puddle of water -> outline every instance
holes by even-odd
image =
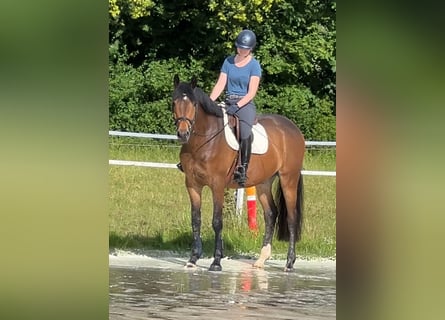
[[[290,273],[286,273],[279,269],[262,270],[251,268],[247,268],[233,272],[210,272],[204,269],[189,270],[185,269],[136,268],[110,267],[109,274],[110,314],[109,319],[115,320],[126,319],[179,319],[183,320],[198,319],[276,319],[280,320],[291,319],[336,319],[336,288],[335,271],[304,269]]]

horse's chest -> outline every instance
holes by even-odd
[[[209,168],[208,168],[206,163],[205,162],[197,161],[192,161],[193,164],[190,169],[193,179],[204,184],[208,181],[209,175]]]
[[[188,178],[200,182],[205,183],[207,176],[208,176],[207,171],[208,170],[206,167],[205,162],[199,161],[200,160],[194,158],[188,153],[182,153],[180,159],[181,157],[181,162],[185,172]]]
[[[203,184],[205,184],[206,183],[208,178],[208,174],[205,170],[201,170],[198,168],[194,168],[192,171],[192,175],[194,180]]]

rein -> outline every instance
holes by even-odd
[[[222,129],[219,130],[215,133],[201,134],[197,132],[194,129],[192,133],[196,135],[197,136],[204,137],[208,136],[213,135],[211,139],[210,140],[212,139],[222,132],[225,128],[225,126],[228,124],[225,124]]]
[[[205,141],[202,145],[197,148],[197,150],[198,150],[204,146],[215,138],[222,132],[224,131],[226,125],[224,125],[222,129],[218,130],[216,133],[204,134],[200,134],[193,130],[192,133],[193,134],[200,137],[204,137],[211,136],[210,138]]]

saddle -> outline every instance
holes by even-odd
[[[238,117],[234,116],[228,116],[226,113],[225,108],[222,108],[224,116],[225,134],[226,141],[233,150],[238,151],[239,149],[239,121]],[[268,148],[268,137],[264,127],[255,118],[255,122],[252,128],[252,154],[263,154],[267,152]],[[220,106],[225,106],[224,102]]]

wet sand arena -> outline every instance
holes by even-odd
[[[335,261],[326,260],[320,261],[297,260],[294,265],[295,270],[289,274],[283,271],[285,262],[280,260],[267,261],[264,270],[252,268],[253,259],[222,259],[223,272],[211,272],[207,270],[213,259],[202,259],[198,261],[198,269],[184,269],[187,257],[151,257],[146,255],[126,254],[112,254],[108,257],[110,262],[109,279],[109,320],[128,319],[216,319],[336,319],[336,277]]]

